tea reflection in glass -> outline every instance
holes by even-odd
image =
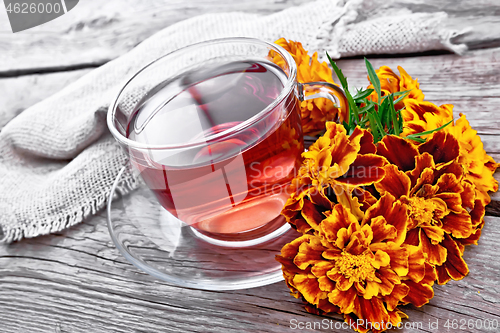
[[[131,151],[131,160],[148,186],[155,194],[161,205],[180,220],[190,225],[200,232],[214,238],[225,236],[237,237],[267,225],[273,230],[285,223],[279,215],[288,196],[287,187],[299,166],[303,145],[300,117],[299,101],[293,90],[284,98],[278,100],[288,78],[283,69],[270,62],[262,60],[254,61],[245,60],[205,66],[204,68],[187,72],[160,83],[146,95],[134,110],[127,127],[127,137],[133,141],[153,146],[163,145],[180,149],[154,149]]]

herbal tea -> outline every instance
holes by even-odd
[[[278,99],[287,78],[281,68],[269,62],[241,61],[192,71],[158,85],[142,99],[128,124],[127,135],[129,139],[139,142],[166,147],[133,152],[131,158],[147,185],[153,190],[161,205],[178,218],[199,230],[213,234],[225,234],[240,233],[255,229],[278,218],[288,196],[286,189],[299,165],[303,146],[298,98],[292,93],[282,99]]]

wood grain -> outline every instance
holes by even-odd
[[[212,292],[186,289],[168,285],[141,272],[126,262],[110,241],[105,222],[105,214],[101,213],[89,221],[55,236],[46,236],[28,240],[0,249],[0,308],[1,332],[27,331],[34,332],[136,332],[218,332],[222,330],[230,332],[289,332],[291,321],[320,322],[325,318],[306,313],[299,301],[290,296],[284,283],[278,283],[264,287],[230,292]],[[411,317],[409,323],[422,322],[425,327],[416,330],[406,329],[401,332],[428,332],[427,326],[429,321],[439,320],[442,333],[445,320],[494,319],[500,320],[500,287],[497,274],[500,269],[500,262],[491,260],[500,250],[497,240],[500,236],[500,217],[486,217],[487,222],[479,246],[468,247],[464,256],[472,272],[462,281],[453,281],[444,286],[435,286],[435,296],[430,303],[421,308],[405,307],[405,311]],[[340,316],[331,316],[332,321],[340,321]],[[482,330],[464,330],[468,332],[479,332]]]
[[[288,7],[312,1],[313,0],[244,0],[240,1],[196,0],[187,1],[173,0],[158,0],[154,1],[142,0],[116,0],[102,2],[102,5],[96,6],[93,1],[82,1],[71,11],[53,21],[26,31],[14,34],[10,30],[5,12],[0,10],[0,72],[0,76],[8,76],[98,66],[126,52],[154,33],[174,23],[199,14],[241,11],[251,13],[270,14]]]
[[[13,76],[98,66],[126,52],[154,33],[174,23],[201,13],[214,13],[232,11],[267,14],[275,12],[293,5],[303,4],[314,0],[245,0],[241,1],[203,0],[180,1],[162,0],[150,1],[114,0],[105,2],[100,6],[95,6],[92,1],[81,1],[73,10],[51,22],[20,33],[12,34],[4,11],[0,11],[0,77]],[[440,0],[433,1],[425,0],[375,0],[366,2],[364,16],[374,16],[382,12],[386,14],[403,9],[419,12],[446,11],[451,19],[443,23],[448,28],[460,31],[467,27],[473,28],[468,34],[456,38],[456,42],[466,43],[471,48],[492,47],[500,45],[500,36],[497,32],[500,28],[500,4],[494,0],[484,0],[470,4],[464,1]]]
[[[264,287],[230,292],[208,292],[171,286],[140,271],[126,261],[111,242],[106,225],[106,213],[102,211],[83,223],[56,235],[45,236],[0,247],[0,332],[280,332],[291,332],[291,321],[321,324],[324,317],[307,314],[299,301],[290,296],[283,282]],[[15,40],[3,21],[4,11],[0,11],[0,72],[13,74],[21,69],[27,75],[0,79],[0,127],[16,114],[85,74],[89,69],[69,71],[64,69],[98,65],[123,53],[158,29],[184,18],[200,13],[239,9],[251,12],[269,13],[307,0],[287,1],[266,0],[235,2],[160,0],[154,2],[123,0],[119,9],[114,1],[98,2],[103,10],[98,10],[97,2],[81,1],[78,9],[31,32],[15,34],[23,38]],[[415,56],[379,57],[370,59],[376,68],[384,64],[394,68],[400,65],[419,81],[427,100],[440,104],[449,103],[455,105],[455,113],[465,112],[471,124],[480,134],[487,152],[500,162],[500,48],[471,51],[463,57],[450,54]],[[453,332],[444,328],[446,320],[485,320],[500,320],[500,262],[496,259],[500,250],[500,194],[491,195],[495,201],[489,206],[482,238],[477,246],[467,247],[464,256],[471,273],[462,280],[435,287],[435,296],[430,303],[420,308],[405,307],[404,311],[411,317],[407,324],[422,322],[422,328],[397,330],[404,333],[423,332]],[[390,1],[374,0],[372,10],[391,10],[398,7],[430,12],[446,9],[458,27],[473,22],[486,36],[469,35],[468,44],[477,47],[493,47],[498,40],[497,19],[500,15],[500,2],[492,0],[467,1],[443,0],[404,0]],[[338,61],[352,86],[363,87],[367,82],[362,59],[345,59]],[[485,332],[477,328],[470,329],[466,326],[457,332]],[[429,329],[428,324],[439,320],[439,330]],[[311,329],[315,331],[353,332],[349,330]],[[331,316],[334,323],[342,319],[338,316]],[[44,74],[28,74],[41,69]],[[500,171],[495,178],[500,181]]]

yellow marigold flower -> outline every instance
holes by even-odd
[[[372,203],[375,199],[371,194],[360,188],[381,180],[384,175],[383,166],[387,163],[385,159],[375,154],[376,148],[373,142],[373,137],[368,131],[356,128],[351,135],[347,135],[345,128],[341,125],[327,121],[325,134],[309,147],[309,151],[302,153],[304,160],[296,178],[292,182],[292,194],[286,203],[282,213],[293,227],[303,233],[310,232],[324,217],[321,212],[332,209],[332,204],[341,201],[347,204],[345,194],[356,189],[357,195],[356,201],[360,200],[362,204]]]
[[[426,262],[436,267],[437,279],[441,285],[452,279],[459,280],[466,276],[469,271],[467,265],[462,257],[463,246],[468,243],[469,238],[473,237],[484,216],[484,206],[475,201],[474,186],[466,177],[462,165],[458,162],[459,154],[459,143],[451,134],[441,131],[433,134],[429,140],[417,147],[404,139],[396,136],[386,136],[378,144],[377,153],[386,158],[391,164],[385,166],[385,178],[373,185],[382,196],[388,193],[397,198],[399,202],[407,205],[409,216],[408,231],[405,242],[407,244],[420,246],[427,255]]]
[[[280,38],[275,43],[279,45],[289,52],[295,60],[297,67],[297,80],[301,83],[321,81],[335,84],[332,78],[332,72],[327,63],[318,61],[318,55],[316,51],[311,57],[303,47],[301,43],[290,40],[287,41],[285,38]],[[323,98],[317,98],[310,100],[301,102],[301,108],[302,124],[304,135],[315,135],[325,130],[325,121],[338,121],[338,110],[330,100]],[[279,57],[274,56],[273,60],[276,64],[280,65],[283,60]],[[307,94],[313,94],[312,91]]]
[[[464,114],[460,114],[460,118],[453,124],[444,128],[444,131],[452,134],[458,141],[460,145],[460,150],[459,161],[466,169],[466,178],[474,184],[476,189],[476,194],[483,204],[487,205],[491,200],[488,193],[490,191],[495,193],[498,189],[498,183],[493,176],[498,166],[491,156],[487,155],[483,147],[483,143],[478,135],[476,130],[472,129]]]
[[[413,99],[407,99],[403,101],[405,107],[401,112],[403,119],[403,131],[401,136],[405,137],[410,134],[420,133],[426,131],[438,128],[444,125],[453,119],[453,105],[449,104],[445,104],[438,106],[430,102],[420,101]],[[424,139],[429,136],[423,136]]]
[[[401,110],[404,106],[404,101],[407,99],[413,99],[419,101],[424,101],[424,95],[419,88],[419,84],[417,79],[413,79],[402,67],[398,66],[400,77],[388,66],[383,66],[375,71],[380,80],[382,97],[393,93],[410,90],[409,95],[395,105],[396,110]],[[378,96],[375,91],[368,97],[375,102],[378,102]],[[373,89],[373,84],[367,87]],[[400,96],[397,96],[393,99],[396,99]]]
[[[313,234],[306,234],[284,246],[277,260],[281,263],[287,285],[296,297],[300,297],[309,304],[308,311],[315,312],[338,312],[344,314],[346,322],[361,319],[366,323],[355,329],[360,332],[366,332],[369,326],[375,332],[384,331],[371,324],[391,323],[396,326],[405,315],[396,307],[400,304],[404,304],[417,297],[419,304],[424,304],[433,296],[432,287],[430,294],[427,289],[428,284],[420,288],[426,292],[419,295],[409,295],[411,288],[406,282],[416,284],[415,291],[426,276],[426,268],[424,255],[420,247],[403,244],[408,218],[404,205],[396,201],[389,193],[381,201],[369,208],[361,221],[341,204],[336,204],[316,228]],[[428,266],[427,276],[433,277],[433,268]],[[397,224],[392,225],[389,220]]]
[[[453,123],[445,127],[442,131],[450,133],[457,139],[460,147],[459,156],[459,161],[465,168],[466,174],[466,178],[475,185],[476,195],[483,205],[487,205],[491,201],[488,192],[494,192],[498,190],[498,182],[494,179],[493,175],[498,166],[491,156],[487,155],[483,147],[483,143],[478,135],[476,130],[472,129],[464,114],[460,114],[460,118]],[[402,112],[403,120],[404,124],[402,136],[435,129],[444,125],[453,119],[453,105],[448,104],[437,106],[428,102],[421,102],[409,99],[405,101],[405,108]]]

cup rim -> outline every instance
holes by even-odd
[[[177,149],[193,147],[207,144],[208,141],[213,141],[217,139],[240,131],[250,126],[267,115],[280,103],[287,97],[296,83],[297,71],[297,66],[292,56],[282,47],[276,44],[261,40],[256,38],[240,37],[229,37],[209,40],[188,45],[168,53],[150,62],[128,78],[113,99],[108,108],[107,117],[107,124],[111,133],[117,141],[131,148],[148,149]],[[114,125],[114,115],[119,99],[124,91],[132,80],[159,61],[176,53],[206,45],[222,43],[237,43],[235,42],[265,45],[272,49],[286,60],[290,73],[279,95],[265,108],[250,118],[233,127],[208,137],[203,141],[198,141],[181,144],[169,145],[153,145],[132,140],[121,134]]]

